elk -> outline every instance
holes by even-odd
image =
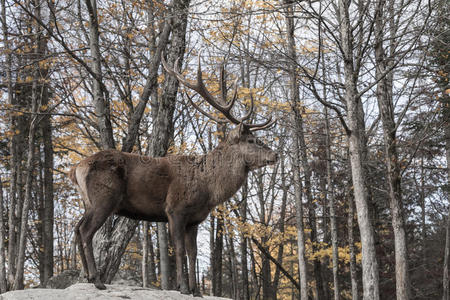
[[[275,124],[271,117],[259,124],[246,123],[253,111],[253,97],[248,111],[241,119],[230,113],[237,97],[237,79],[234,83],[234,94],[228,102],[223,63],[220,70],[220,95],[216,98],[208,91],[203,82],[199,54],[196,84],[186,80],[176,68],[171,69],[162,58],[162,64],[167,73],[177,78],[179,82],[196,92],[209,104],[226,118],[213,116],[196,104],[188,97],[191,104],[204,115],[220,123],[230,122],[237,125],[218,146],[207,154],[194,156],[176,155],[156,158],[112,150],[101,151],[83,160],[71,169],[69,176],[83,198],[85,213],[74,229],[83,267],[90,282],[94,283],[98,289],[106,289],[97,270],[93,254],[92,239],[95,233],[112,214],[139,220],[162,222],[168,222],[170,235],[175,246],[176,260],[177,286],[181,293],[201,296],[196,282],[195,267],[197,252],[196,242],[198,225],[204,220],[215,206],[227,200],[236,193],[245,181],[249,171],[276,163],[279,156],[252,133],[264,129]],[[186,252],[188,256],[188,284],[183,274],[183,264]]]

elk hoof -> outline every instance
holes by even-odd
[[[105,290],[106,288],[106,287],[101,281],[97,280],[96,280],[94,284],[97,289],[101,290]]]
[[[186,294],[187,295],[191,294],[188,288],[187,287],[183,287],[183,285],[180,289],[180,293],[182,294]]]
[[[203,298],[203,297],[200,291],[196,289],[195,291],[194,289],[193,296],[195,297],[199,297]]]

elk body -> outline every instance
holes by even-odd
[[[93,282],[98,289],[105,289],[96,268],[92,245],[92,239],[95,233],[103,224],[110,215],[114,214],[140,220],[167,222],[176,252],[177,285],[182,293],[200,295],[196,282],[195,267],[197,252],[196,240],[198,224],[205,220],[212,209],[219,204],[229,199],[243,184],[250,170],[273,164],[277,161],[277,154],[253,135],[252,131],[263,129],[273,124],[270,119],[261,124],[248,124],[244,122],[252,113],[253,101],[248,114],[240,120],[229,113],[236,98],[236,89],[232,100],[225,106],[226,89],[223,78],[223,67],[221,71],[221,86],[223,98],[221,103],[212,97],[203,84],[199,59],[197,84],[193,84],[184,79],[177,70],[171,70],[163,59],[163,65],[168,73],[177,77],[180,82],[197,92],[211,105],[220,111],[228,120],[237,125],[217,147],[206,155],[192,156],[171,156],[156,158],[112,150],[101,151],[83,160],[71,170],[69,175],[85,202],[85,213],[75,228],[83,266],[87,273],[89,282]],[[188,256],[189,274],[189,285],[183,275],[183,263],[186,252]],[[224,122],[224,119],[217,119],[191,102],[198,110],[218,122]]]

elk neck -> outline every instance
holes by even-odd
[[[227,200],[236,193],[245,181],[249,171],[241,154],[235,149],[229,145],[225,144],[219,146],[204,156],[206,167],[205,169],[206,173],[206,177],[205,177],[211,197],[210,198],[210,206],[215,206]]]

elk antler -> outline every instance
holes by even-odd
[[[265,122],[258,124],[252,124],[243,122],[248,119],[253,112],[254,101],[252,95],[250,95],[250,107],[247,113],[243,117],[239,118],[236,117],[231,114],[231,110],[237,98],[237,86],[238,78],[234,81],[233,96],[229,103],[227,105],[227,92],[225,76],[224,64],[220,64],[220,97],[217,101],[212,94],[208,91],[203,82],[201,66],[201,52],[199,52],[198,58],[197,83],[192,83],[183,76],[178,69],[178,58],[175,62],[173,69],[169,68],[163,54],[161,61],[164,68],[168,73],[177,78],[179,82],[198,93],[203,99],[220,112],[231,122],[237,125],[241,123],[252,131],[260,130],[271,126],[277,121],[272,119],[271,115]],[[188,96],[190,103],[200,112],[209,118],[219,123],[223,123],[227,122],[226,120],[217,118],[208,113],[202,109]]]

